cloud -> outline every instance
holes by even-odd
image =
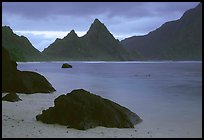
[[[13,32],[20,36],[22,35],[27,37],[29,39],[33,46],[37,48],[38,50],[43,51],[44,48],[47,47],[57,39],[55,38],[61,38],[61,39],[65,37],[69,32],[67,31],[15,31]],[[84,31],[75,31],[76,33],[80,38],[82,36],[87,33]]]
[[[20,33],[31,39],[31,42],[35,42],[37,48],[42,48],[43,43],[46,48],[45,42],[49,42],[55,38],[61,38],[73,29],[78,31],[77,35],[87,32],[92,22],[97,18],[103,23],[104,23],[109,30],[115,37],[120,39],[128,37],[132,35],[143,35],[157,28],[167,21],[179,19],[185,11],[196,6],[199,2],[2,2],[2,25],[7,25],[11,27],[14,31],[18,31],[19,35]],[[41,41],[41,47],[38,46]]]
[[[195,7],[199,2],[2,2],[2,21],[3,25],[8,25],[12,28],[16,30],[28,30],[61,31],[69,31],[73,29],[78,30],[88,30],[89,26],[93,22],[95,18],[98,18],[107,25],[111,27],[121,25],[121,27],[123,23],[137,23],[136,26],[143,26],[143,24],[148,19],[153,19],[151,23],[146,29],[153,29],[148,27],[154,25],[154,28],[162,23],[160,21],[164,22],[168,20],[174,20],[180,18],[187,9]],[[131,26],[125,26],[122,30],[127,29],[126,33],[130,30]]]
[[[67,31],[16,31],[14,32],[20,35],[26,34],[28,34],[26,35],[31,34],[35,36],[42,36],[42,37],[47,39],[48,38],[62,38],[66,36],[69,32]],[[76,33],[79,37],[84,35],[86,32],[84,31],[75,31]]]
[[[157,16],[161,14],[166,14],[165,12],[169,13],[170,12],[181,12],[181,13],[186,10],[197,5],[199,3],[193,2],[3,2],[2,6],[4,14],[5,13],[7,13],[19,15],[26,18],[34,20],[39,19],[49,18],[51,16],[61,15],[64,16],[70,16],[87,17],[95,15],[102,14],[100,13],[106,14],[110,17],[119,16],[130,18],[149,16]]]

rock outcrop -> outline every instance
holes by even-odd
[[[6,95],[1,99],[4,101],[14,102],[21,101],[21,100],[17,94],[15,93],[10,93]]]
[[[122,106],[109,100],[93,94],[89,92],[82,89],[77,89],[79,90],[74,90],[70,93],[65,94],[67,95],[62,95],[58,97],[54,100],[54,107],[50,107],[49,109],[41,111],[43,113],[36,116],[37,121],[41,121],[48,124],[52,124],[59,123],[57,124],[67,125],[72,128],[83,130],[96,127],[97,126],[101,126],[113,128],[113,127],[120,128],[133,128],[135,123],[136,124],[142,121],[141,120],[139,116],[132,112],[128,109]]]
[[[3,46],[2,48],[2,92],[11,92],[30,93],[28,94],[35,93],[49,93],[55,91],[55,90],[52,86],[47,80],[46,78],[39,74],[34,72],[25,71],[21,71],[17,70],[17,65],[15,61],[11,60],[8,52]]]
[[[64,63],[61,68],[72,68],[72,66],[70,64],[66,63]]]

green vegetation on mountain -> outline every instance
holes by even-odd
[[[27,38],[23,36],[19,36],[15,34],[9,26],[2,26],[2,46],[7,49],[10,55],[12,60],[17,61],[40,61],[44,59],[44,57],[41,53],[40,51],[33,47],[33,46]]]

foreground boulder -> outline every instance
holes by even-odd
[[[61,68],[72,68],[72,66],[70,64],[66,63],[64,63]]]
[[[45,77],[35,72],[27,71],[19,71],[17,72],[17,76],[19,80],[19,81],[20,82],[16,83],[18,91],[18,92],[27,93],[49,93],[55,91],[55,90],[52,86],[47,80]]]
[[[55,99],[54,102],[55,107],[50,107],[49,109],[41,111],[43,113],[36,116],[37,121],[41,121],[48,124],[52,124],[59,123],[57,124],[67,125],[70,127],[77,129],[83,130],[96,127],[97,126],[101,126],[113,128],[113,127],[120,128],[133,128],[135,123],[136,124],[142,121],[141,120],[139,116],[132,112],[128,109],[117,104],[109,100],[93,94],[89,92],[82,89],[77,89],[79,90],[74,90],[70,93],[65,94],[67,95],[62,95]]]
[[[31,93],[49,93],[55,91],[55,90],[52,86],[47,80],[46,78],[39,74],[34,72],[22,71],[17,70],[17,66],[16,62],[11,60],[8,52],[3,46],[2,49],[2,92],[12,92]]]
[[[4,101],[14,102],[21,101],[21,100],[17,94],[15,93],[10,93],[6,95],[1,99]]]

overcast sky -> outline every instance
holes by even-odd
[[[116,38],[120,40],[134,35],[144,35],[155,29],[159,27],[164,23],[168,21],[179,19],[183,14],[187,10],[196,7],[198,4],[198,2],[2,2],[2,24],[10,26],[16,34],[26,36],[30,40],[34,47],[41,51],[45,48],[49,46],[56,38],[62,38],[68,34],[73,28],[79,37],[80,36],[84,35],[88,30],[92,22],[97,18],[103,23],[104,23],[109,30]]]

